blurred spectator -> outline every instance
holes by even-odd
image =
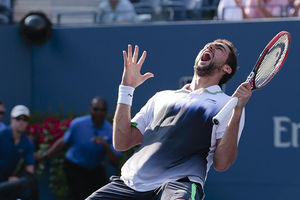
[[[243,0],[220,0],[218,7],[218,19],[227,20],[239,20],[243,19],[242,8],[241,8],[243,5]]]
[[[14,200],[18,199],[27,200],[33,200],[38,199],[38,195],[37,182],[34,176],[34,148],[32,143],[28,137],[24,133],[28,124],[29,117],[30,113],[28,108],[23,105],[17,105],[12,109],[11,114],[11,126],[9,126],[5,129],[0,132],[0,199],[7,200]]]
[[[153,7],[154,15],[154,19],[158,19],[160,17],[162,10],[161,1],[163,0],[147,0],[151,2],[151,6]]]
[[[290,0],[290,5],[289,14],[290,16],[294,16],[295,17],[300,16],[299,7],[300,9],[300,0]]]
[[[6,128],[6,125],[2,122],[3,118],[4,115],[6,111],[5,108],[4,104],[1,100],[0,98],[0,131]]]
[[[199,13],[195,10],[197,7],[202,1],[198,0],[183,0],[184,4],[184,7],[186,11],[186,18],[190,20],[192,20],[198,18],[197,14]]]
[[[181,20],[185,20],[186,16],[185,11],[184,0],[163,0],[161,1],[162,9],[162,18],[166,20],[174,21]]]
[[[40,156],[36,154],[36,159],[40,160],[48,158],[61,151],[65,147],[67,148],[65,164],[65,172],[72,200],[83,200],[89,195],[97,189],[107,183],[106,176],[105,167],[103,163],[106,158],[109,163],[115,167],[118,167],[119,161],[119,153],[113,150],[112,141],[112,125],[106,120],[105,120],[107,112],[107,103],[102,97],[96,97],[92,99],[90,106],[90,115],[88,115],[76,118],[72,121],[69,128],[62,138],[56,141],[49,150]]]
[[[286,12],[288,10],[286,10],[289,6],[289,0],[247,0],[246,2],[245,9],[243,9],[243,17],[246,18],[262,18],[281,17],[291,15]]]
[[[151,20],[158,20],[161,18],[162,10],[162,6],[161,1],[163,0],[140,0],[136,2],[130,1],[134,3],[133,5],[134,5],[135,10],[139,17],[142,15],[146,14],[150,14],[151,16],[150,15]]]
[[[7,24],[11,22],[12,18],[12,7],[11,2],[12,4],[11,0],[0,0],[0,24]]]
[[[102,23],[115,23],[134,22],[136,19],[136,13],[134,7],[130,1],[128,0],[103,0],[99,5],[99,22]]]
[[[200,3],[200,0],[162,0],[161,2],[164,15],[165,15],[164,18],[166,18],[166,17],[170,20],[181,20],[194,19],[196,14],[196,13],[195,9],[198,3]]]
[[[200,6],[201,14],[201,18],[204,19],[214,19],[217,15],[217,10],[219,3],[220,0],[203,0],[199,1],[201,2],[201,8]]]

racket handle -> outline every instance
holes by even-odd
[[[216,116],[214,116],[212,120],[215,125],[217,125],[224,120],[226,116],[228,116],[237,104],[238,100],[238,98],[236,97],[234,97],[230,99],[225,105],[218,113]]]

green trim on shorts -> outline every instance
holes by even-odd
[[[192,187],[191,198],[193,200],[195,200],[196,192],[197,187],[195,183],[192,183]]]
[[[131,122],[131,126],[136,127],[137,127],[138,123],[134,122]]]

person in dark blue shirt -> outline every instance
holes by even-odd
[[[66,147],[67,149],[65,156],[65,172],[69,188],[70,188],[72,200],[80,200],[84,199],[92,192],[100,186],[107,184],[105,168],[104,169],[103,162],[106,158],[112,166],[117,167],[119,162],[120,153],[113,150],[112,141],[112,125],[106,120],[105,120],[107,112],[107,103],[102,97],[96,97],[92,99],[90,106],[90,115],[88,115],[76,118],[72,121],[69,128],[62,138],[58,140],[50,149],[41,156],[36,156],[37,161],[48,158],[59,152]]]
[[[7,127],[0,132],[0,199],[5,199],[7,200],[20,198],[21,199],[37,199],[36,193],[37,189],[36,181],[34,177],[34,147],[31,141],[24,133],[28,124],[30,114],[29,110],[26,106],[22,105],[17,105],[12,109],[11,114],[11,125]]]

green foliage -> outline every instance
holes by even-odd
[[[50,188],[53,189],[60,200],[66,200],[69,195],[69,190],[64,172],[63,166],[64,160],[64,153],[66,152],[62,152],[53,159],[51,160],[51,164],[49,169],[50,177],[49,175]]]
[[[31,117],[30,124],[27,129],[27,134],[33,141],[35,145],[35,154],[41,155],[50,149],[54,143],[63,136],[65,132],[68,128],[70,124],[72,119],[76,117],[74,113],[70,113],[69,115],[65,116],[61,112],[57,114],[48,115],[35,112]],[[36,169],[36,173],[38,177],[42,177],[45,174],[46,170],[49,170],[49,186],[56,195],[59,200],[63,200],[68,199],[69,194],[69,190],[64,171],[65,150],[54,156],[49,160],[45,160],[37,162]],[[123,153],[119,167],[119,172],[121,167],[126,161],[134,152],[134,148]],[[108,115],[107,120],[113,123],[113,117]]]
[[[46,117],[43,121],[38,118],[34,119],[38,122],[31,121],[31,123],[28,127],[28,136],[32,138],[32,139],[35,144],[35,154],[41,155],[47,151],[54,143],[64,135],[64,133],[68,128],[71,122],[72,118],[63,119],[59,119],[51,117]],[[37,162],[36,171],[38,177],[44,176],[45,170],[49,170],[49,186],[57,196],[59,200],[66,200],[69,194],[69,190],[64,173],[63,165],[64,161],[64,156],[65,152],[64,151],[52,157],[49,161],[45,160]]]

